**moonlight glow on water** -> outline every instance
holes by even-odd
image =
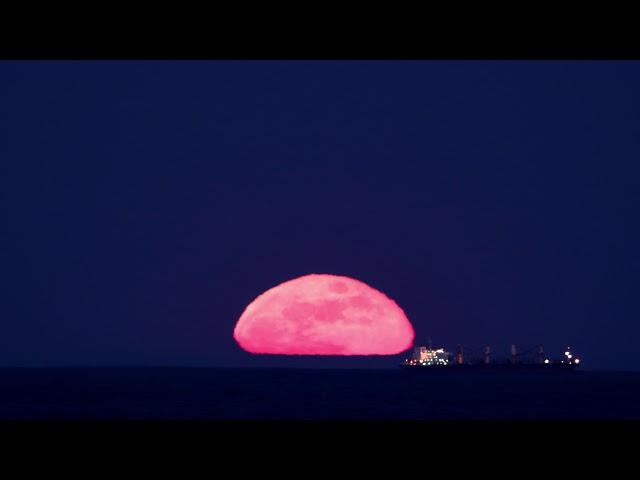
[[[348,277],[323,274],[311,274],[288,281],[266,291],[248,305],[238,321],[234,330],[234,337],[242,348],[252,353],[302,355],[388,355],[400,353],[412,345],[414,337],[413,327],[400,307],[383,293],[357,280]]]

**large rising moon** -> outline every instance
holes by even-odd
[[[266,291],[246,307],[234,328],[234,337],[242,348],[250,353],[301,355],[390,355],[399,353],[409,348],[414,341],[414,332],[411,324],[401,308],[383,293],[357,280],[348,277],[324,274],[311,274],[288,281]]]

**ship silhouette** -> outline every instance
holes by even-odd
[[[465,353],[466,348],[458,344],[455,354],[447,351],[443,348],[433,348],[430,339],[427,346],[417,346],[413,348],[411,356],[403,361],[399,367],[417,371],[462,372],[559,372],[574,371],[581,363],[581,359],[575,355],[569,346],[564,350],[563,355],[553,358],[546,355],[542,345],[538,345],[527,350],[519,351],[516,345],[511,345],[510,356],[503,358],[493,358],[490,346],[485,346],[479,355],[467,357]]]

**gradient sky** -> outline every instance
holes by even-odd
[[[638,294],[640,227],[640,62],[456,62],[220,62],[8,62],[0,62],[0,287],[0,365],[29,365],[396,366],[396,359],[315,359],[259,358],[242,351],[232,339],[233,327],[248,302],[273,285],[309,273],[330,273],[355,277],[393,297],[411,319],[419,342],[431,335],[435,345],[489,345],[502,354],[513,341],[525,348],[541,342],[552,352],[570,345],[584,357],[586,368],[640,369],[640,309]]]

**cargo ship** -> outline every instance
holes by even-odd
[[[442,348],[432,348],[430,341],[428,346],[418,346],[413,349],[412,355],[401,363],[400,368],[417,371],[462,372],[567,372],[574,371],[581,363],[581,359],[572,352],[571,348],[567,347],[562,355],[556,358],[551,358],[546,355],[543,346],[539,345],[531,349],[519,352],[515,345],[511,345],[510,357],[500,359],[494,359],[491,352],[491,348],[487,346],[482,349],[482,353],[474,358],[467,358],[463,345],[458,345],[455,355]]]

